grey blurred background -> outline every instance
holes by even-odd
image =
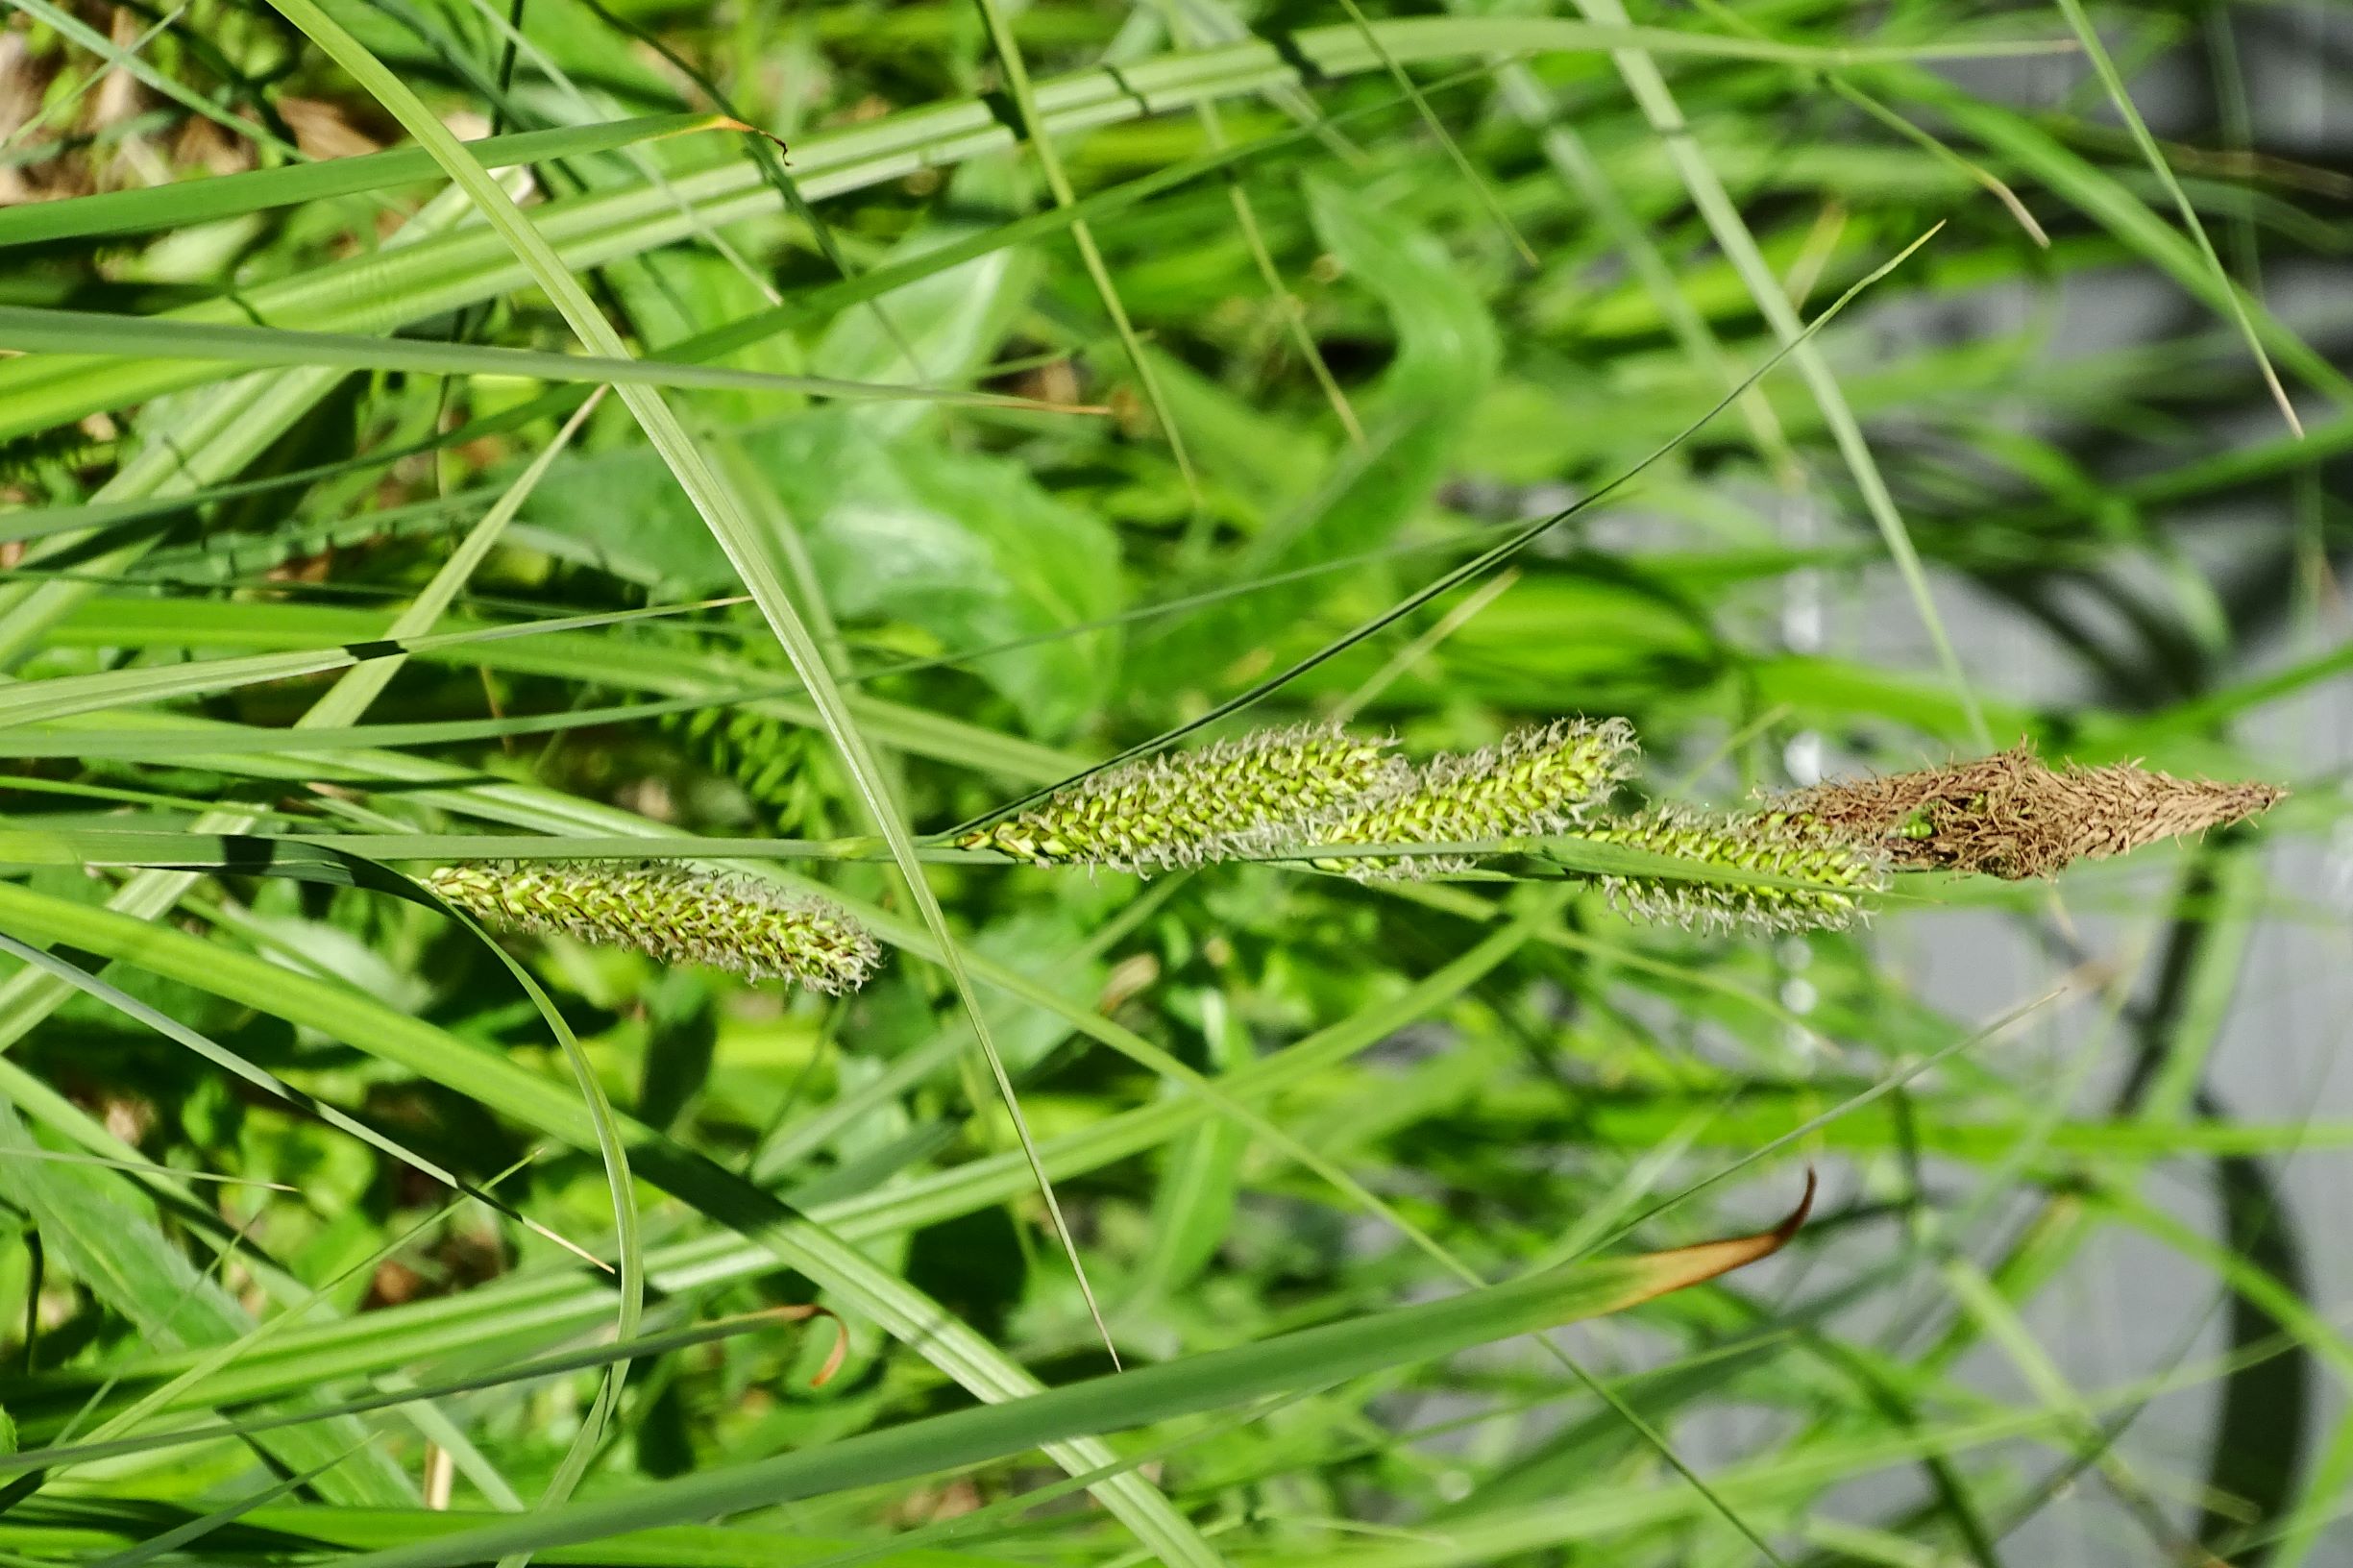
[[[2203,1088],[2218,1114],[2261,1123],[2353,1122],[2353,1065],[2344,1060],[2353,1009],[2353,819],[2341,786],[2353,758],[2353,681],[2340,677],[2264,709],[2240,724],[2236,738],[2302,787],[2296,833],[2273,835],[2264,860],[2267,883],[2215,1039]],[[2098,1389],[2224,1353],[2235,1309],[2210,1271],[2120,1227],[2109,1227],[2026,1314],[2043,1350],[2078,1389]],[[2256,149],[2340,169],[2353,154],[2353,118],[2332,88],[2353,63],[2353,8],[2309,3],[2226,8]],[[2210,1383],[2155,1399],[2116,1440],[2117,1455],[2184,1531],[2194,1530],[2222,1420],[2302,1423],[2307,1464],[2319,1462],[2348,1418],[2340,1371],[2315,1366],[2302,1403],[2251,1390],[2241,1410],[2224,1412],[2220,1388]],[[1932,1002],[1958,1017],[1987,1017],[2057,983],[2069,960],[2013,917],[1943,910],[1890,923],[1879,938],[1885,957]],[[2257,1176],[2285,1206],[2292,1226],[2269,1228],[2272,1268],[2298,1271],[2305,1303],[2340,1328],[2353,1327],[2353,1151],[2322,1147],[2262,1163]],[[1944,575],[1936,600],[1980,691],[2026,702],[2117,701],[2042,625]],[[2003,1545],[2005,1562],[2135,1568],[2166,1560],[2107,1482],[2085,1475]],[[2013,1066],[2061,1087],[2083,1071],[2075,1104],[2086,1115],[2104,1113],[2127,1079],[2137,1044],[2129,1019],[2102,1037],[2097,1007],[2081,1003],[2041,1015],[2001,1050]],[[2164,280],[2139,269],[2068,291],[2054,346],[2087,355],[2185,330],[2202,310]],[[2243,679],[2345,644],[2353,620],[2331,572],[2270,585],[2281,611],[2241,626],[2239,650],[2216,680]],[[2277,487],[2171,521],[2209,577],[2219,584],[2264,557],[2291,564],[2295,500]],[[2158,135],[2208,147],[2232,139],[2213,81],[2222,66],[2208,34],[2135,77],[2135,101]],[[1828,650],[1908,669],[1933,669],[1933,652],[1892,572],[1852,600],[1826,602],[1818,619]],[[2341,365],[2353,314],[2353,264],[2268,268],[2259,286],[2273,310]],[[2143,1194],[2212,1237],[2227,1238],[2219,1191],[2249,1177],[2211,1160],[2173,1160],[2155,1169]],[[1999,91],[2025,107],[2058,105],[2086,76],[2082,62],[2056,57],[2005,67]],[[2087,911],[2073,915],[2086,949],[2124,957],[2152,935],[2151,921]],[[2036,1396],[2013,1358],[1982,1346],[1963,1368],[1969,1384],[2024,1402]],[[2310,1562],[2353,1564],[2353,1517],[2333,1524]],[[2025,301],[1995,295],[1980,302],[1982,328],[2016,328]],[[2101,882],[2168,893],[2179,862]],[[2339,514],[2347,497],[2341,461],[2316,501]],[[2303,408],[2316,439],[2348,445],[2315,402]],[[2277,415],[2250,407],[2242,435],[2267,434]],[[2163,955],[2145,958],[2136,999],[2145,1003]],[[2026,1474],[2049,1468],[2049,1455],[2020,1446]],[[1808,614],[1798,605],[1788,629],[1803,640]]]

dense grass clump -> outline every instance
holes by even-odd
[[[0,34],[0,1564],[1011,1568],[2322,1566],[2353,1556],[2342,1257],[2322,1195],[2353,1126],[2328,1069],[2344,1007],[2346,288],[2353,169],[2326,131],[2344,55],[2330,8],[1885,0],[1495,2],[503,0],[16,0]]]

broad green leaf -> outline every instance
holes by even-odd
[[[1000,247],[877,297],[868,307],[845,312],[832,322],[811,350],[811,367],[820,374],[855,381],[916,381],[962,386],[995,357],[1030,301],[1040,271],[1039,257],[1023,248]],[[1010,203],[1016,193],[1017,177],[1002,159],[981,159],[966,164],[950,184],[950,198],[959,208],[985,211]],[[991,230],[969,220],[933,220],[898,243],[880,260],[876,271],[988,235]],[[902,436],[931,422],[920,409],[873,407],[857,409],[856,421],[882,435]]]
[[[745,446],[774,478],[777,496],[802,527],[815,570],[837,615],[884,617],[919,625],[947,647],[982,647],[1107,619],[1125,606],[1117,545],[1099,519],[1064,504],[1041,488],[1018,462],[956,450],[914,435],[890,444],[864,430],[844,412],[796,422]],[[1103,631],[976,660],[970,669],[1014,700],[1031,733],[1042,739],[1060,739],[1101,701],[1117,680],[1116,636]]]

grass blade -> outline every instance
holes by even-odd
[[[2264,346],[2240,290],[2232,282],[2194,209],[2138,110],[2123,81],[2079,0],[2054,0],[2077,38],[2108,96],[2156,178],[2173,202],[2185,227],[2214,277],[2219,297],[2227,303],[2232,318],[2244,338],[2263,378],[2289,429],[2301,439],[2304,427]]]
[[[1072,215],[1068,232],[1097,294],[1115,331],[1196,509],[1201,503],[1199,481],[1165,397],[1086,219]],[[1078,200],[1046,126],[1021,53],[999,0],[975,0],[1021,123],[1021,129],[1059,208],[1071,208]]]
[[[1090,411],[985,393],[772,373],[650,358],[564,355],[498,347],[69,310],[0,306],[0,349],[61,357],[61,371],[86,358],[108,355],[136,360],[197,360],[260,366],[321,366],[346,371],[406,371],[444,376],[502,376],[551,381],[741,390],[834,398],[897,400],[1060,412]]]
[[[224,219],[309,202],[366,193],[438,178],[439,166],[419,148],[402,149],[223,175],[161,186],[108,192],[0,209],[0,246],[26,245],[104,234],[138,233]],[[733,128],[723,115],[681,113],[487,137],[463,144],[488,169],[526,166],[708,130]]]
[[[439,1540],[355,1557],[353,1568],[442,1568],[510,1551],[590,1541],[655,1525],[725,1514],[884,1480],[908,1478],[1014,1455],[1071,1435],[1119,1430],[1376,1372],[1571,1321],[1612,1313],[1718,1276],[1778,1250],[1804,1220],[1802,1205],[1781,1226],[1753,1236],[1605,1262],[1575,1264],[1509,1284],[1066,1386],[1013,1403],[974,1408],[751,1464],[719,1468],[542,1517],[477,1527]]]
[[[929,887],[885,781],[787,588],[772,547],[655,388],[624,384],[617,390],[735,568],[807,689],[870,813],[885,839],[918,910],[935,937],[1017,1135],[1035,1162],[1034,1143],[938,900]],[[272,4],[367,88],[429,149],[515,252],[588,349],[610,358],[626,357],[626,348],[580,285],[505,192],[470,158],[411,90],[309,0],[272,0]],[[1085,1273],[1050,1186],[1039,1166],[1041,1189],[1064,1250],[1084,1285]]]
[[[0,883],[0,922],[39,941],[64,942],[327,1032],[576,1148],[596,1149],[598,1126],[581,1098],[496,1052],[467,1044],[352,990],[164,926]],[[839,1295],[985,1400],[1016,1400],[1039,1389],[1039,1382],[945,1311],[821,1227],[797,1219],[777,1199],[638,1122],[616,1116],[633,1169]],[[1218,1560],[1191,1525],[1141,1478],[1121,1474],[1094,1489],[1108,1508],[1165,1556],[1202,1564]],[[1075,1474],[1112,1462],[1114,1456],[1100,1443],[1077,1438],[1049,1450],[1056,1461]]]
[[[1786,347],[1814,398],[1903,583],[1946,679],[1961,708],[1973,741],[1981,751],[1995,748],[1992,731],[1932,597],[1918,551],[1834,373],[1816,348],[1803,342],[1801,320],[1724,186],[1694,141],[1682,114],[1654,61],[1639,45],[1617,51],[1613,57],[1631,94],[1655,132],[1720,249],[1730,261],[1777,340]],[[1604,24],[1625,25],[1627,13],[1619,0],[1576,0],[1582,13]]]

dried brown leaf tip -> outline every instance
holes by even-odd
[[[879,960],[875,939],[843,912],[816,898],[800,897],[745,876],[653,865],[551,864],[537,866],[456,865],[430,871],[423,882],[449,903],[495,926],[541,934],[561,934],[590,943],[632,948],[665,963],[695,963],[732,970],[753,979],[781,978],[836,995],[861,987]]]
[[[1773,810],[1812,821],[1849,842],[1872,845],[1900,868],[1949,870],[2016,879],[2051,875],[2077,859],[2114,856],[2166,839],[2240,821],[2267,811],[2288,793],[2272,784],[2185,780],[2133,764],[2051,769],[2023,742],[2010,750],[1966,762],[1885,776],[1826,783],[1773,798]]]

